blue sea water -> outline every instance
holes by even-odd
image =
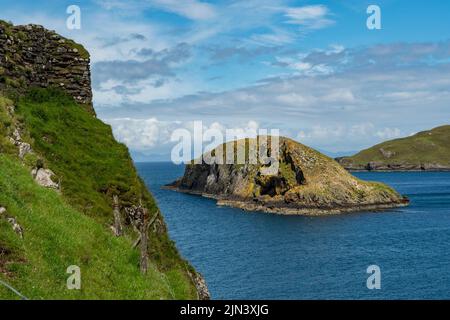
[[[168,225],[171,238],[175,241],[182,255],[192,263],[205,277],[213,299],[450,299],[450,173],[415,172],[407,173],[359,173],[355,175],[363,179],[387,183],[410,198],[412,204],[406,208],[373,213],[358,213],[326,217],[281,216],[262,213],[249,213],[237,209],[217,206],[214,200],[160,189],[162,185],[171,182],[183,174],[184,168],[170,163],[138,163],[138,170],[156,198]],[[381,290],[367,290],[366,282],[369,275],[366,271],[369,265],[378,265],[381,270]]]

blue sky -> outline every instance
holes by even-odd
[[[138,160],[165,159],[171,150],[170,133],[180,127],[191,128],[193,121],[201,120],[206,128],[277,128],[283,134],[319,149],[334,153],[358,150],[388,139],[404,136],[449,122],[450,94],[450,3],[442,1],[373,0],[319,1],[259,0],[235,1],[165,0],[17,1],[0,1],[2,9],[0,18],[19,24],[32,23],[41,24],[85,45],[91,53],[95,107],[100,118],[112,125],[117,138],[128,144]],[[66,7],[74,4],[81,8],[82,30],[67,30],[66,25]],[[367,30],[367,6],[377,4],[382,11],[382,30]]]

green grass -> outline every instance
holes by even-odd
[[[137,204],[142,199],[145,206],[153,213],[157,210],[155,203],[136,173],[132,160],[125,145],[118,143],[114,140],[111,128],[84,110],[69,97],[60,91],[49,89],[37,89],[31,91],[29,95],[19,101],[16,111],[27,129],[33,141],[33,147],[40,154],[45,156],[47,166],[51,168],[62,181],[63,193],[71,205],[86,214],[107,222],[111,219],[112,196],[118,194],[123,205]]]
[[[14,126],[22,127],[22,138],[31,144],[36,155],[25,159],[24,164],[20,164],[15,151],[7,153],[1,150],[0,175],[0,205],[7,207],[11,215],[15,216],[24,227],[27,234],[23,242],[11,231],[11,227],[2,222],[0,236],[0,248],[6,248],[12,263],[7,271],[12,274],[10,281],[32,298],[162,298],[197,299],[196,290],[187,272],[193,268],[180,257],[174,243],[170,240],[162,217],[158,219],[157,227],[149,233],[149,250],[152,267],[147,278],[140,275],[138,262],[139,254],[130,247],[137,236],[128,225],[125,235],[119,239],[114,238],[109,227],[113,223],[112,206],[112,196],[118,194],[122,207],[141,203],[154,215],[158,209],[152,196],[138,175],[126,146],[115,141],[110,127],[94,117],[65,93],[56,89],[32,89],[26,96],[16,101],[16,112],[13,120],[8,115],[4,108],[12,102],[0,98],[0,138],[5,138],[5,146],[0,142],[0,147],[6,150],[7,136]],[[40,188],[32,181],[29,172],[38,160],[55,172],[62,184],[62,195]],[[70,264],[76,264],[85,269],[86,288],[79,292],[67,292],[64,287],[66,277],[65,270]],[[0,291],[0,297],[9,297],[6,292]]]
[[[90,54],[89,53],[84,47],[84,46],[73,41],[74,40],[65,39],[66,43],[69,47],[70,48],[79,50],[78,51],[78,52],[83,59],[88,59],[90,58]]]
[[[14,216],[25,230],[24,239],[20,239],[4,219],[0,219],[0,248],[7,248],[10,253],[5,257],[0,257],[0,266],[10,259],[13,264],[7,264],[8,270],[13,273],[10,277],[0,273],[0,278],[12,285],[29,298],[36,299],[157,299],[189,298],[189,288],[185,285],[186,279],[179,273],[170,270],[166,275],[158,270],[156,264],[151,265],[149,273],[144,276],[139,273],[139,252],[132,250],[130,241],[125,238],[116,238],[94,219],[78,212],[68,205],[56,192],[39,187],[32,179],[27,170],[14,159],[8,156],[0,155],[0,205],[7,207],[9,215]],[[82,290],[67,290],[66,285],[66,268],[71,265],[79,265],[82,273]],[[13,294],[0,286],[0,298],[16,298]]]
[[[350,163],[364,165],[373,161],[384,163],[388,163],[401,164],[405,163],[410,164],[421,164],[428,163],[433,164],[450,165],[450,125],[446,125],[427,131],[421,132],[413,136],[389,141],[377,145],[368,149],[364,150],[353,156],[344,159],[352,162]],[[381,149],[387,152],[391,152],[393,156],[386,158],[381,151]]]
[[[12,105],[12,101],[1,96],[0,97],[0,153],[10,154],[14,154],[17,152],[15,147],[10,141],[8,137],[13,127],[13,123],[12,120],[8,114],[6,108],[7,107]]]
[[[294,186],[299,183],[297,181],[296,175],[290,163],[287,163],[283,161],[280,161],[279,165],[279,169],[281,176],[285,178],[285,179],[289,184],[290,186]]]

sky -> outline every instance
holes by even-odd
[[[137,161],[169,160],[172,147],[171,134],[179,128],[192,129],[194,121],[201,121],[204,128],[244,130],[248,128],[279,129],[282,135],[290,137],[333,156],[350,154],[386,140],[406,136],[450,122],[450,2],[431,0],[346,0],[310,1],[278,0],[215,1],[189,0],[88,0],[78,1],[48,0],[34,1],[24,0],[10,1],[0,0],[0,18],[18,24],[40,24],[82,44],[90,51],[94,104],[98,117],[112,126],[116,138],[127,144]],[[366,26],[368,5],[377,5],[381,10],[381,30],[369,30]],[[69,15],[66,11],[70,5],[78,5],[81,11],[81,30],[71,30],[65,25]]]

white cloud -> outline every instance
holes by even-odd
[[[155,118],[142,119],[132,118],[113,118],[104,120],[112,126],[114,134],[117,140],[126,144],[131,150],[146,154],[157,153],[167,153],[177,143],[171,141],[172,134],[175,130],[182,129],[187,129],[192,135],[192,143],[202,145],[204,149],[211,142],[202,140],[202,137],[198,137],[194,136],[194,121],[178,121],[174,120],[168,121],[162,121]],[[240,138],[249,137],[255,137],[259,129],[259,124],[255,121],[252,120],[240,123],[222,123],[217,121],[210,123],[202,122],[202,126],[203,134],[209,130],[215,130],[222,134],[224,142],[234,140],[238,137]]]
[[[144,105],[126,105],[114,111],[107,112],[124,115],[132,113],[141,117],[157,114],[164,119],[171,119],[175,115],[181,121],[203,120],[208,122],[233,123],[238,119],[242,122],[255,121],[265,128],[282,128],[282,134],[297,138],[314,147],[332,151],[356,150],[368,147],[385,140],[399,137],[413,131],[419,131],[444,124],[448,116],[448,106],[450,102],[450,80],[447,76],[450,65],[441,65],[406,69],[393,67],[388,74],[382,69],[342,72],[324,76],[309,77],[301,76],[268,79],[261,84],[245,88],[216,93],[202,93],[168,101],[154,101]],[[421,91],[420,99],[413,99],[418,87]]]
[[[282,94],[277,97],[276,98],[277,101],[283,104],[296,106],[303,105],[308,102],[308,97],[298,93],[292,92],[290,93]]]
[[[117,80],[109,80],[101,84],[99,88],[93,91],[95,105],[100,106],[103,108],[112,108],[119,107],[124,104],[147,104],[153,101],[175,99],[191,93],[195,89],[196,85],[195,81],[181,81],[177,79],[170,79],[164,82],[164,85],[155,87],[153,78],[147,80],[137,81],[136,83],[132,84]],[[118,93],[117,88],[121,86],[125,86],[127,93]]]
[[[121,118],[123,119],[111,119],[106,121],[111,124],[116,138],[120,141],[124,143],[133,150],[140,151],[153,148],[164,139],[164,134],[170,124],[171,123],[161,122],[154,118],[140,120],[142,119]]]
[[[257,34],[251,36],[249,40],[250,43],[262,46],[276,46],[288,44],[293,42],[296,40],[296,36],[289,32],[285,30],[278,28],[273,28],[271,33]]]
[[[376,136],[384,140],[398,138],[402,136],[401,130],[398,128],[383,128],[383,129],[376,132]]]
[[[434,43],[396,43],[367,47],[347,48],[337,45],[298,55],[287,43],[298,47],[304,33],[293,30],[299,27],[305,30],[319,29],[332,24],[333,15],[326,6],[316,5],[293,8],[287,6],[293,1],[275,0],[222,1],[211,5],[209,1],[141,0],[97,0],[110,10],[83,10],[83,22],[81,31],[68,31],[65,27],[65,14],[52,16],[49,10],[29,14],[27,10],[1,11],[4,17],[18,23],[40,23],[86,45],[92,54],[93,63],[100,61],[124,61],[132,59],[141,62],[146,58],[136,56],[140,49],[151,49],[158,52],[174,47],[182,40],[196,45],[193,61],[186,61],[190,65],[160,86],[155,86],[154,78],[125,83],[121,77],[103,81],[94,92],[95,103],[99,116],[104,119],[129,119],[112,121],[116,133],[133,148],[153,149],[165,146],[167,131],[177,124],[173,121],[175,117],[184,123],[197,119],[219,126],[233,127],[237,120],[246,127],[248,121],[255,121],[265,127],[280,127],[293,137],[300,136],[316,147],[354,150],[363,146],[369,146],[384,139],[393,138],[404,132],[419,131],[445,122],[448,117],[448,107],[450,103],[450,89],[449,41]],[[226,45],[280,46],[285,50],[277,52],[277,61],[266,59],[271,68],[275,63],[284,68],[281,76],[265,79],[258,84],[222,92],[196,93],[212,87],[201,78],[213,68],[204,71],[202,46],[214,42]],[[158,10],[171,12],[191,20],[183,30],[177,25],[149,19],[146,13]],[[219,70],[224,73],[225,82],[237,83],[235,79],[247,77],[232,68]],[[278,70],[258,70],[259,74],[272,74]],[[133,34],[143,35],[126,40]]]
[[[150,3],[159,8],[166,11],[172,12],[190,19],[195,20],[207,20],[212,19],[216,16],[216,12],[214,8],[211,4],[194,0],[185,0],[181,1],[177,0],[151,0]]]
[[[319,125],[314,125],[311,130],[305,131],[301,131],[296,135],[299,140],[307,141],[312,142],[310,141],[324,140],[333,139],[341,137],[345,134],[346,130],[343,126],[326,127]]]
[[[365,142],[370,140],[374,141],[379,140],[383,141],[401,137],[403,132],[398,128],[379,128],[369,121],[348,126],[341,124],[328,126],[324,125],[315,125],[310,129],[306,130],[302,130],[294,137],[298,140],[307,144],[319,146],[326,146],[326,149],[333,151],[340,149],[332,148],[332,144],[342,145],[342,141],[348,140],[365,144],[368,146],[372,144]]]
[[[129,0],[125,1],[121,0],[96,0],[96,2],[106,9],[109,10],[117,9],[129,12],[137,12],[149,8],[154,8],[173,13],[187,18],[193,20],[208,20],[213,18],[216,16],[216,12],[215,8],[212,4],[196,0],[185,0],[181,1],[177,0]]]
[[[352,103],[356,101],[356,99],[351,89],[343,88],[336,88],[338,89],[333,89],[328,93],[324,96],[323,95],[322,99],[324,102],[333,103]]]
[[[286,23],[299,25],[308,29],[320,29],[331,25],[335,22],[328,18],[330,11],[326,6],[322,5],[312,5],[308,6],[291,8],[286,9],[285,16],[289,19]]]
[[[304,55],[301,54],[296,57],[275,57],[276,64],[282,65],[293,70],[298,74],[310,76],[325,75],[332,74],[334,71],[333,67],[325,64],[314,64],[307,62],[303,61]]]

